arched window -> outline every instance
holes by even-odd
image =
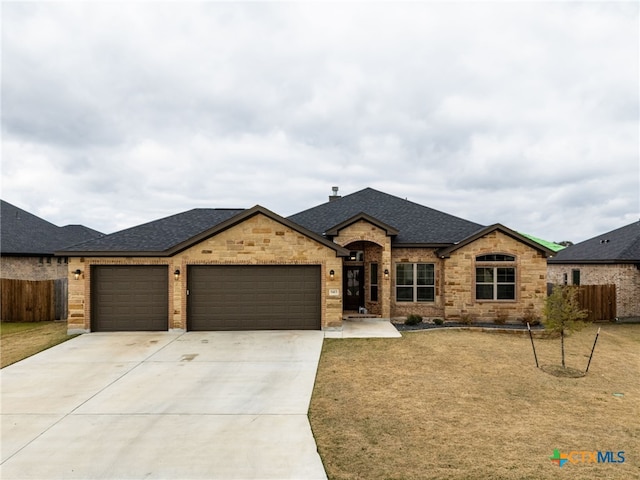
[[[477,256],[476,259],[477,262],[515,262],[515,257],[511,255],[499,254],[487,254],[485,255]]]
[[[487,301],[512,301],[516,300],[516,256],[496,253],[488,254],[480,255],[476,257],[476,275],[475,280],[476,296],[476,300]]]

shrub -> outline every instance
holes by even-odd
[[[522,323],[525,325],[528,323],[532,326],[540,325],[541,321],[539,317],[537,316],[533,310],[527,310],[524,315],[522,319]]]
[[[496,314],[496,318],[494,319],[494,323],[498,325],[504,325],[506,322],[508,318],[508,314],[506,312],[500,311]]]
[[[439,325],[441,325],[445,322],[440,318],[434,318],[433,320],[434,324]]]
[[[416,325],[422,322],[422,320],[423,320],[421,316],[416,314],[412,314],[408,315],[405,321],[405,325]]]
[[[473,322],[473,320],[470,314],[466,313],[462,314],[461,313],[460,322],[466,325],[471,325]]]

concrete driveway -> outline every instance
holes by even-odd
[[[321,331],[266,331],[261,332],[117,333],[95,333],[83,335],[4,369],[0,370],[2,430],[0,477],[4,480],[17,478],[52,479],[325,479],[326,475],[316,448],[307,415],[323,339]]]

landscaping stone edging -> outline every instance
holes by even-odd
[[[396,329],[400,332],[430,331],[448,329],[476,331],[496,333],[507,333],[521,335],[528,334],[528,330],[526,326],[515,324],[506,324],[502,325],[490,324],[481,324],[471,325],[455,323],[446,323],[439,325],[429,323],[425,323],[414,325],[409,325],[392,323]],[[536,337],[543,337],[548,336],[552,333],[544,330],[544,326],[539,325],[530,327],[532,332]]]

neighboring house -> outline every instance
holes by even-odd
[[[0,199],[0,277],[6,279],[29,280],[51,280],[67,278],[67,258],[63,256],[54,258],[55,251],[72,245],[102,236],[104,234],[80,225],[70,225],[63,227],[59,227]]]
[[[328,202],[285,219],[259,205],[248,210],[195,209],[99,238],[56,253],[69,258],[69,330],[77,331],[164,330],[320,329],[340,327],[345,316],[362,311],[388,319],[412,313],[455,320],[465,316],[477,320],[504,318],[512,321],[541,314],[546,294],[546,259],[554,251],[501,225],[484,226],[369,188],[344,197],[332,196]]]
[[[555,284],[584,285],[593,285],[616,284],[616,310],[618,318],[633,317],[640,317],[640,221],[634,223],[570,246],[559,252],[548,261],[548,281]]]

